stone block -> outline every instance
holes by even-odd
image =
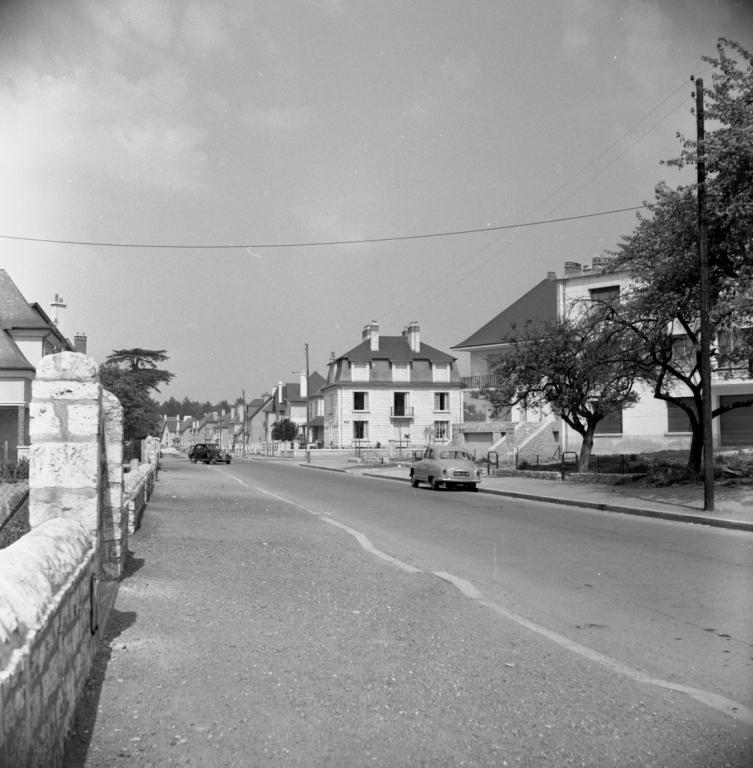
[[[57,413],[54,403],[47,401],[33,401],[30,405],[30,434],[32,441],[63,440],[63,425]]]
[[[32,384],[32,396],[34,401],[85,401],[100,402],[101,386],[97,383],[90,382],[60,381],[56,380],[46,381],[36,379]]]
[[[47,355],[40,360],[36,367],[36,379],[41,380],[64,380],[84,382],[99,382],[99,365],[95,359],[84,354],[66,351],[52,355]]]
[[[74,438],[81,437],[93,437],[101,434],[100,416],[101,412],[98,402],[78,402],[74,403],[70,403],[67,408],[67,425],[68,435]]]
[[[54,487],[59,488],[74,488],[89,487],[96,488],[100,478],[99,446],[96,441],[81,443],[42,443],[32,445],[30,449],[30,488]]]

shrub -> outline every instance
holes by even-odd
[[[22,459],[17,461],[4,461],[0,462],[0,482],[13,483],[29,479],[29,463],[28,459]]]

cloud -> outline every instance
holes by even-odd
[[[222,53],[228,55],[233,55],[234,46],[227,14],[224,7],[216,3],[197,2],[193,1],[187,7],[180,26],[182,38],[192,47],[202,53]]]
[[[299,131],[312,121],[312,113],[308,107],[290,104],[292,105],[272,105],[264,107],[253,105],[246,105],[241,112],[241,120],[253,130],[268,133],[280,132],[291,133]]]

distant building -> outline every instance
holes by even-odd
[[[453,426],[462,420],[462,384],[454,357],[424,343],[418,322],[411,322],[399,336],[382,336],[377,322],[371,321],[363,330],[361,343],[344,353],[330,360],[327,381],[320,391],[323,402],[323,438],[325,447],[383,446],[400,448],[432,442],[448,442],[453,440]]]
[[[14,459],[24,454],[29,444],[29,406],[31,399],[31,384],[35,377],[36,366],[43,356],[63,351],[74,351],[74,347],[61,331],[57,322],[44,311],[39,304],[28,302],[5,270],[0,268],[0,459]],[[57,294],[51,307],[56,311],[65,307]]]

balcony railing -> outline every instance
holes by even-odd
[[[414,411],[413,407],[392,407],[390,410],[390,417],[394,419],[412,419],[414,416]]]
[[[475,389],[496,388],[500,388],[504,385],[505,379],[495,374],[488,374],[484,375],[477,375],[465,377],[461,377],[461,382],[464,389]]]

